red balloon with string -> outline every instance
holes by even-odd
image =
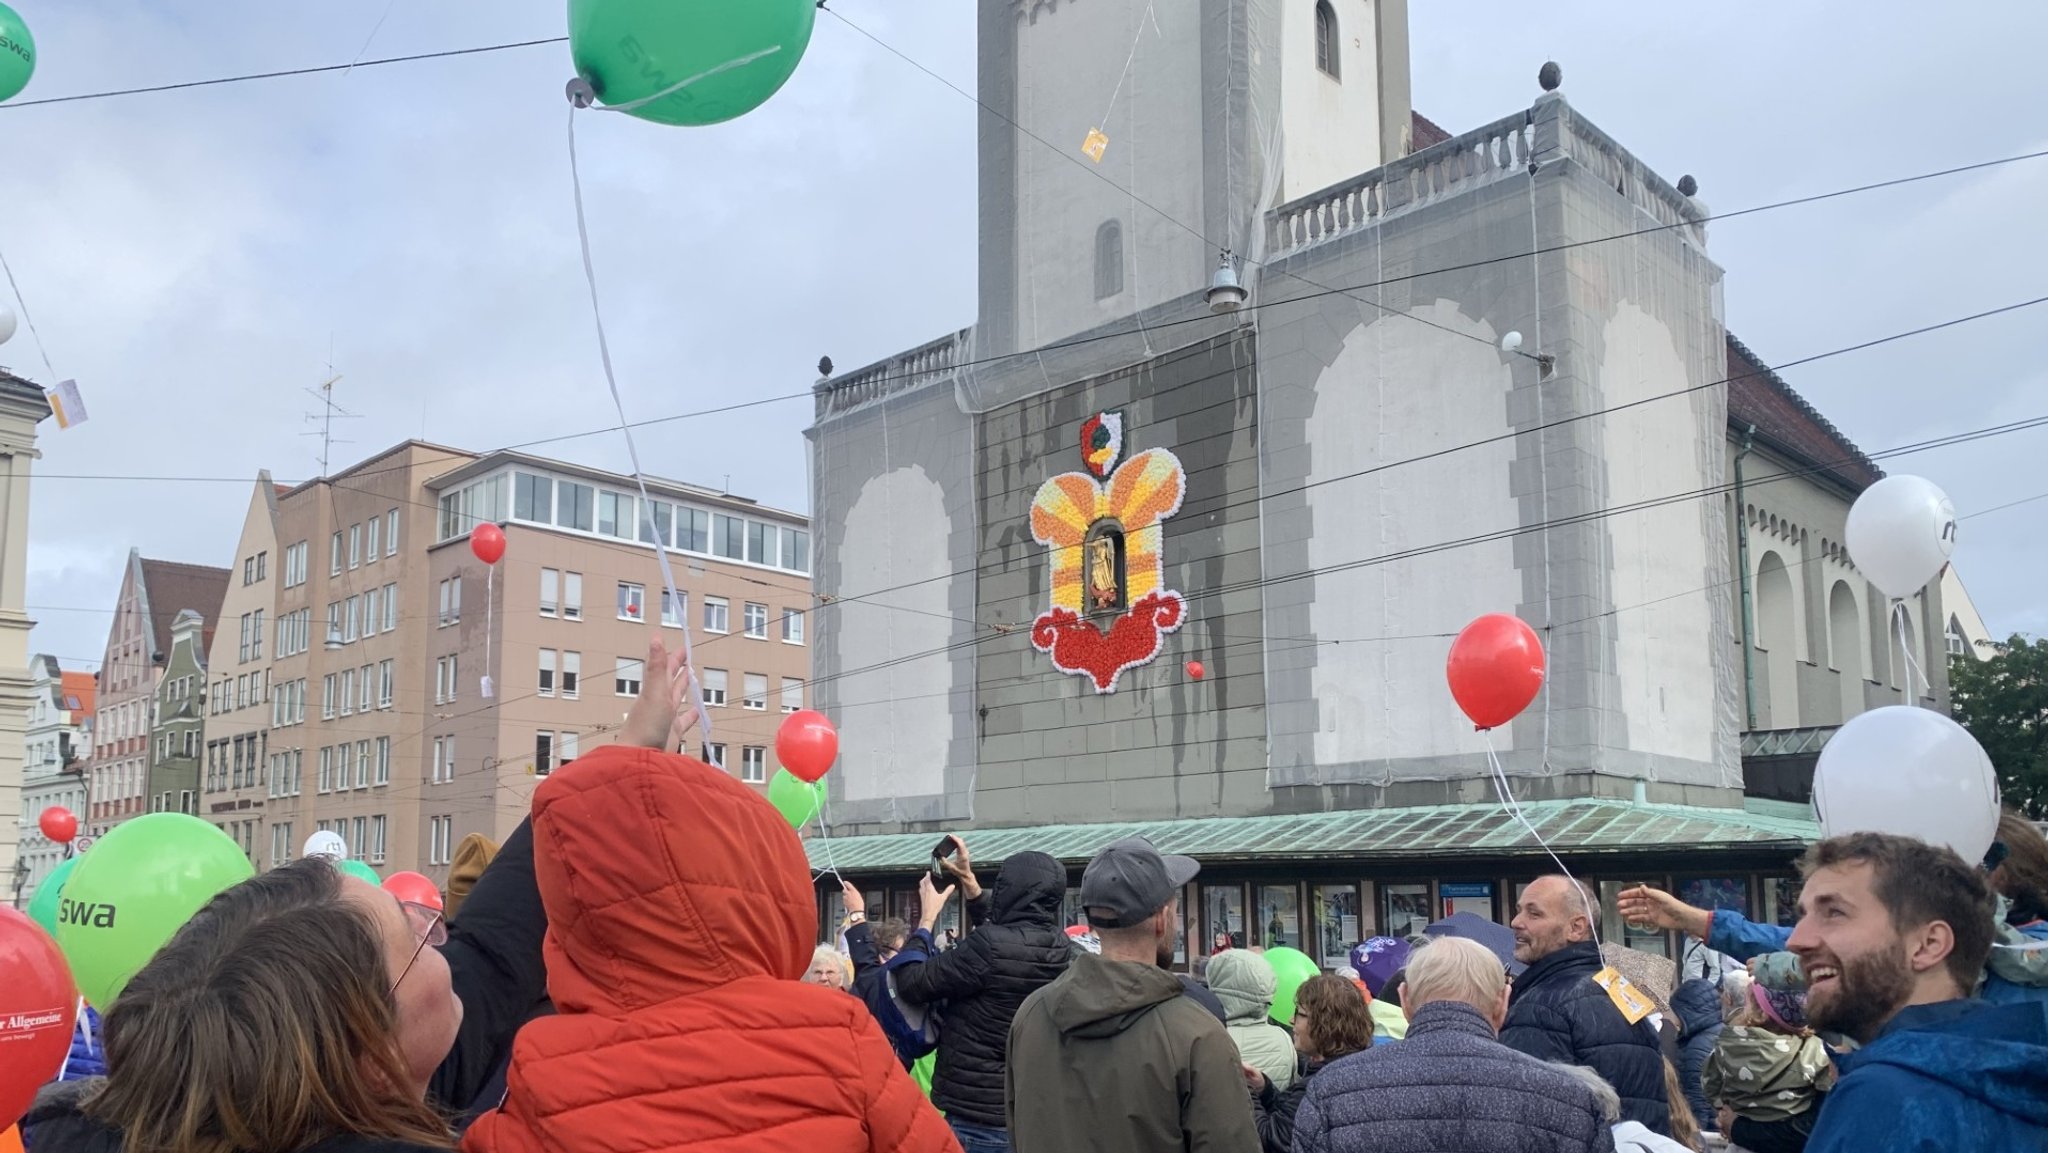
[[[836,759],[838,749],[838,735],[830,720],[816,710],[802,709],[789,715],[781,725],[776,738],[776,752],[781,765],[801,781],[813,783],[825,776]]]
[[[76,837],[79,823],[76,815],[65,807],[53,806],[45,809],[39,816],[38,825],[43,835],[52,842],[60,844],[68,844]]]
[[[0,1056],[0,1119],[10,1120],[24,1114],[43,1083],[54,1077],[69,1049],[79,995],[61,951],[48,934],[29,917],[11,908],[0,907],[0,972],[7,976],[0,984]]]
[[[1528,707],[1543,687],[1547,663],[1541,642],[1532,627],[1515,616],[1495,613],[1482,616],[1466,627],[1452,644],[1447,665],[1447,677],[1453,698],[1480,731],[1505,725]]]
[[[473,554],[486,565],[495,565],[506,552],[507,540],[504,532],[497,524],[486,522],[478,524],[472,531],[470,541]]]

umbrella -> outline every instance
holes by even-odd
[[[1430,937],[1457,937],[1475,941],[1496,955],[1512,975],[1519,976],[1527,967],[1514,958],[1514,934],[1510,929],[1471,912],[1459,912],[1426,926],[1424,933]]]

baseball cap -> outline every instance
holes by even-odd
[[[1080,887],[1080,903],[1088,912],[1090,925],[1103,928],[1121,928],[1136,925],[1166,906],[1199,871],[1199,863],[1190,857],[1160,854],[1150,841],[1139,835],[1116,840],[1099,851],[1085,868]]]

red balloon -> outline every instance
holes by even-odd
[[[439,887],[430,879],[416,872],[400,871],[385,879],[382,884],[383,888],[401,901],[425,906],[440,912],[444,907],[443,896]]]
[[[838,736],[831,722],[822,713],[805,708],[789,715],[781,725],[776,738],[776,752],[781,765],[797,778],[807,783],[814,783],[827,774],[838,753]]]
[[[477,525],[472,531],[470,541],[472,551],[477,558],[488,565],[495,565],[505,553],[507,544],[505,533],[499,526],[493,523],[485,522]]]
[[[1451,648],[1446,672],[1451,690],[1459,706],[1481,731],[1491,729],[1507,723],[1529,706],[1543,686],[1546,666],[1545,652],[1534,630],[1519,618],[1505,614],[1488,614],[1477,619],[1463,630]]]
[[[1200,680],[1204,678],[1206,671],[1202,662],[1197,660],[1189,660],[1186,665],[1187,676],[1195,680]]]
[[[0,984],[0,1072],[0,1119],[16,1119],[27,1110],[39,1088],[57,1076],[68,1051],[78,1003],[78,992],[60,950],[48,934],[25,915],[10,908],[0,907],[0,972],[7,976]]]
[[[39,827],[44,836],[55,843],[68,844],[76,837],[79,822],[75,814],[62,806],[52,806],[44,810],[39,817]]]

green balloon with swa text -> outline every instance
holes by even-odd
[[[720,123],[753,110],[775,94],[794,72],[808,45],[816,18],[816,0],[569,0],[569,28],[572,58],[577,74],[590,82],[604,104],[615,106],[654,96],[677,84],[736,61],[746,61],[628,112],[633,116],[669,125],[698,126]]]
[[[28,908],[28,915],[54,939],[57,935],[59,903],[63,887],[82,858],[74,856],[63,861],[39,884]]]
[[[35,46],[33,36],[19,15],[4,3],[0,3],[0,101],[11,99],[25,88],[33,75],[35,63]]]
[[[57,940],[71,968],[82,996],[104,1009],[177,931],[216,894],[254,875],[253,867],[236,842],[210,823],[181,813],[152,813],[118,825],[81,858],[62,890],[59,903]]]

